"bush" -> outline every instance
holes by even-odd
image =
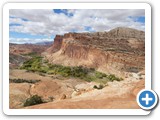
[[[87,68],[81,67],[83,66],[79,66],[77,67],[72,67],[71,70],[71,75],[74,77],[86,77],[86,76],[88,72]]]
[[[97,78],[95,76],[91,76],[87,75],[88,76],[81,78],[88,82],[95,81]]]
[[[104,87],[101,83],[99,86],[99,89],[103,89]]]
[[[50,70],[46,73],[49,74],[55,74],[56,73],[55,70]]]
[[[123,79],[124,78],[119,78],[117,77],[113,74],[109,75],[106,77],[111,81],[113,82],[114,80],[118,81],[122,81]]]
[[[104,87],[101,83],[99,86],[95,85],[92,87],[95,89],[99,89],[97,90],[102,89],[104,88]]]
[[[41,80],[31,80],[19,79],[10,79],[8,80],[12,83],[32,83],[33,84],[40,81]]]
[[[90,68],[90,71],[95,71],[95,68]]]
[[[36,71],[44,73],[47,73],[49,69],[48,67],[40,67],[37,71],[35,68]]]
[[[97,85],[94,85],[93,88],[98,89]]]
[[[41,97],[37,95],[34,95],[29,98],[25,100],[27,101],[24,102],[24,107],[28,106],[37,105],[35,104],[40,104],[44,103],[41,98]]]
[[[104,79],[102,78],[108,76],[104,73],[103,73],[96,71],[95,74],[97,78],[102,79]]]

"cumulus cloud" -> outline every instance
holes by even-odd
[[[116,27],[129,27],[141,30],[145,30],[145,23],[144,23],[140,21],[135,21],[135,18],[141,17],[145,17],[145,10],[141,9],[83,9],[65,10],[64,13],[62,9],[60,13],[55,12],[51,9],[12,9],[9,11],[10,15],[10,24],[20,24],[18,25],[14,25],[10,26],[10,31],[18,32],[23,33],[28,33],[32,35],[42,35],[49,36],[58,34],[62,34],[75,31],[76,32],[86,32],[91,30],[96,32],[97,31],[107,31]],[[86,30],[86,26],[90,26],[90,30]]]

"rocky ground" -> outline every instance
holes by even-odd
[[[24,70],[11,70],[10,73],[10,78],[17,78],[26,79],[26,76],[28,76],[27,79],[30,80],[32,79],[41,80],[41,81],[34,84],[28,83],[10,83],[10,108],[23,108],[23,104],[27,98],[28,98],[32,95],[38,95],[42,97],[47,103],[26,107],[25,108],[34,108],[36,109],[41,108],[45,109],[56,108],[97,108],[114,108],[118,109],[119,108],[123,109],[124,108],[128,108],[132,109],[139,108],[136,102],[136,96],[139,91],[140,90],[144,88],[144,80],[136,79],[135,77],[127,78],[124,80],[120,82],[115,81],[113,82],[108,82],[104,88],[99,90],[93,88],[94,85],[98,85],[100,83],[90,82],[86,82],[81,80],[70,78],[72,79],[67,79],[61,80],[53,78],[49,76],[42,76],[36,73],[31,73]]]

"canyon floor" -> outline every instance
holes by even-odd
[[[95,109],[101,108],[102,109],[106,108],[109,109],[138,109],[139,107],[136,101],[136,96],[139,91],[144,88],[144,80],[139,80],[134,77],[127,78],[122,81],[118,82],[119,81],[108,82],[104,88],[102,89],[94,89],[93,87],[94,85],[98,85],[100,83],[92,82],[88,82],[81,80],[73,78],[65,79],[61,80],[48,75],[46,76],[39,75],[38,73],[27,72],[26,70],[20,70],[14,69],[16,70],[10,70],[10,78],[13,79],[15,78],[26,79],[26,75],[28,80],[34,79],[37,80],[41,80],[41,81],[34,84],[28,83],[10,83],[10,108],[16,108],[37,109],[52,109],[57,108],[68,109],[66,108],[73,109],[78,109],[83,108],[90,109],[94,108]],[[47,103],[40,104],[27,107],[23,107],[23,104],[26,99],[35,94],[41,96]]]

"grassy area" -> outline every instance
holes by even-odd
[[[105,83],[109,81],[115,81],[113,80],[120,81],[124,79],[120,78],[119,78],[112,74],[110,75],[108,75],[104,73],[97,71],[93,68],[88,68],[81,66],[64,66],[55,64],[51,64],[49,63],[41,57],[37,56],[36,56],[31,59],[25,62],[24,63],[20,68],[23,69],[25,69],[29,71],[42,73],[45,74],[56,75],[60,75],[64,77],[72,77],[82,79],[89,82],[94,81],[102,83]]]
[[[20,68],[21,69],[26,69],[26,70],[35,72],[36,71],[42,70],[41,66],[42,68],[42,57],[38,56],[37,56],[35,57],[34,57],[29,60],[28,60],[25,62],[23,64]]]

